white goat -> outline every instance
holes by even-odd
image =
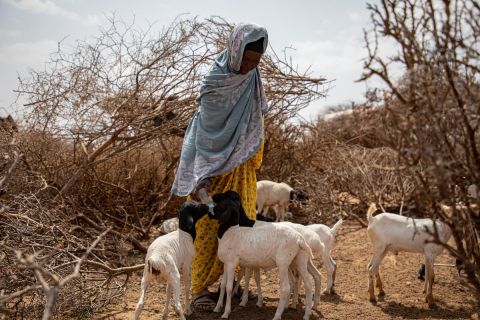
[[[228,318],[231,311],[231,299],[235,269],[238,265],[251,268],[271,268],[277,266],[279,271],[280,285],[280,300],[273,320],[280,320],[290,293],[290,285],[288,279],[288,270],[291,263],[304,281],[306,296],[304,320],[309,319],[312,307],[312,285],[308,274],[309,262],[312,256],[311,250],[301,235],[293,229],[287,226],[279,224],[266,224],[256,227],[239,227],[240,212],[242,209],[238,194],[231,191],[226,193],[214,195],[213,199],[216,204],[212,218],[219,220],[220,224],[218,232],[219,243],[218,250],[218,257],[224,264],[224,272],[221,283],[221,290],[215,312],[220,312],[223,306],[224,293],[226,288],[227,296],[225,308],[222,318]]]
[[[383,286],[379,272],[379,267],[382,260],[388,251],[402,251],[420,253],[424,254],[425,258],[426,272],[426,279],[424,287],[425,298],[427,303],[431,307],[435,304],[432,292],[432,288],[434,281],[434,263],[436,258],[443,250],[443,246],[439,244],[434,243],[434,234],[438,231],[438,240],[442,243],[447,243],[451,235],[451,230],[448,225],[438,220],[434,222],[432,219],[415,219],[390,213],[383,213],[373,217],[373,213],[377,210],[375,204],[371,204],[367,212],[368,227],[367,232],[369,238],[373,246],[373,256],[368,266],[368,272],[369,282],[368,289],[370,301],[375,302],[376,300],[374,293],[374,277],[376,277],[376,284],[379,290],[379,296],[384,296]],[[441,209],[446,210],[445,205]]]
[[[174,231],[178,229],[178,226],[179,222],[178,217],[174,217],[163,221],[160,228],[160,232],[163,234],[167,234]]]
[[[303,236],[310,247],[314,255],[321,257],[323,264],[325,264],[327,271],[327,285],[323,293],[331,294],[335,294],[334,285],[336,270],[336,264],[331,255],[331,250],[334,249],[336,233],[344,221],[341,219],[331,228],[322,224],[303,225],[289,222],[279,222],[279,224],[283,224],[293,228]],[[239,284],[244,274],[246,275],[245,286],[240,306],[245,306],[247,301],[248,296],[249,278],[250,270],[242,268],[239,274],[237,284],[233,291],[236,292]],[[261,290],[259,280],[257,280],[259,270],[254,270],[253,269],[257,286],[257,293],[258,299],[257,306],[261,306]],[[297,281],[292,285],[295,285],[291,308],[295,308],[298,300],[298,291],[300,283]],[[314,309],[317,303],[317,296],[319,300],[320,295],[316,284]],[[259,221],[257,220],[254,226],[260,226],[269,222]]]
[[[319,236],[312,230],[307,229],[302,225],[289,222],[280,222],[275,224],[289,227],[302,235],[313,254],[324,257],[326,252],[324,245]],[[246,306],[248,298],[249,281],[251,272],[250,268],[246,268],[242,267],[238,275],[236,286],[233,291],[237,292],[239,284],[245,273],[245,286],[240,304],[240,306]],[[314,266],[312,260],[309,261],[308,272],[313,276],[315,283],[315,291],[313,309],[317,306],[320,301],[320,296],[321,276],[317,269]],[[298,275],[293,265],[290,269],[289,275],[290,285],[293,286],[293,297],[291,307],[295,308],[298,301],[298,294],[300,283]],[[257,293],[258,299],[257,306],[261,307],[263,303],[262,299],[261,286],[259,279],[259,268],[253,268],[253,270],[257,287]],[[260,221],[256,220],[253,228],[261,228],[267,224],[271,224],[268,222]]]
[[[322,257],[324,257],[326,252],[324,244],[321,240],[319,236],[312,230],[307,229],[304,225],[288,222],[280,222],[279,225],[284,225],[289,227],[301,234],[312,251],[312,253]],[[300,279],[299,279],[295,269],[293,268],[294,275],[293,290],[293,294],[291,307],[295,308],[298,301],[298,296],[300,284]],[[320,277],[318,283],[315,287],[316,288],[314,298],[315,298],[314,307],[319,303],[320,299]],[[307,291],[307,288],[304,289]]]
[[[324,293],[331,294],[335,294],[334,283],[335,285],[336,268],[337,270],[336,263],[332,257],[330,252],[335,248],[336,233],[343,223],[343,219],[339,219],[332,228],[322,224],[312,224],[303,227],[314,232],[320,237],[320,239],[323,244],[325,249],[321,257],[324,264],[327,270],[327,283],[325,288]]]
[[[193,201],[186,201],[182,206],[179,213],[179,229],[165,235],[159,237],[149,246],[145,260],[145,266],[141,284],[141,292],[135,313],[135,319],[138,319],[143,308],[145,295],[152,279],[156,276],[158,281],[163,280],[167,282],[166,293],[166,302],[162,319],[167,319],[168,311],[170,300],[173,295],[173,306],[180,319],[185,320],[185,316],[180,301],[180,272],[184,275],[186,315],[191,314],[190,299],[190,269],[195,253],[193,242],[196,235],[195,226],[196,222],[208,212],[208,207],[197,203]]]
[[[298,192],[296,191],[286,183],[278,183],[267,180],[262,180],[257,182],[257,213],[266,214],[271,206],[275,207],[276,221],[284,221],[286,212],[288,211],[289,205],[292,200],[297,200],[304,201],[308,197],[302,192]]]

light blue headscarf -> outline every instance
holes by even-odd
[[[268,35],[266,29],[255,24],[249,23],[242,23],[235,27],[229,38],[227,49],[222,52],[212,65],[208,74],[204,76],[197,101],[200,106],[187,128],[183,143],[180,161],[173,186],[171,191],[178,196],[186,196],[190,194],[201,180],[226,173],[246,161],[258,151],[263,137],[262,114],[268,108],[258,68],[253,69],[243,76],[239,72],[245,46],[264,37],[263,46],[264,53],[268,44]]]

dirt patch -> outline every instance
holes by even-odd
[[[423,282],[417,279],[417,272],[422,261],[422,255],[400,253],[396,260],[390,255],[385,258],[380,268],[386,294],[385,298],[376,304],[371,304],[368,300],[366,267],[371,255],[370,246],[366,234],[366,229],[358,227],[358,224],[344,224],[337,237],[337,245],[332,254],[338,265],[336,283],[337,295],[331,296],[322,294],[319,310],[313,311],[311,319],[469,319],[480,310],[479,297],[475,295],[475,291],[470,287],[464,278],[457,275],[455,268],[443,267],[435,267],[436,276],[433,291],[438,306],[434,309],[429,309],[422,294]],[[249,301],[245,308],[238,307],[238,299],[232,301],[232,312],[229,319],[242,320],[260,320],[273,318],[278,302],[278,275],[275,270],[266,274],[262,272],[262,282],[264,297],[264,308],[255,307],[256,300]],[[141,272],[135,276],[129,289],[119,304],[110,306],[94,318],[99,319],[133,319],[134,311],[139,295]],[[154,284],[148,291],[141,319],[160,319],[165,300],[165,285]],[[282,316],[284,320],[302,319],[304,311],[301,303],[297,310],[286,309]],[[196,320],[219,319],[222,314],[195,313],[191,318]],[[454,259],[446,253],[436,259],[442,263],[453,263]],[[323,288],[325,285],[325,268],[321,267]],[[171,307],[169,319],[178,319]],[[250,287],[256,290],[253,280]],[[319,261],[315,260],[317,266]]]

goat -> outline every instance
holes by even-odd
[[[326,251],[320,238],[314,231],[306,229],[305,226],[288,222],[279,222],[279,224],[285,225],[293,229],[302,235],[313,252],[318,253],[323,257]],[[250,268],[242,267],[238,275],[236,285],[232,292],[237,293],[241,279],[242,279],[245,274],[245,289],[244,289],[240,306],[247,306],[249,281],[251,271]],[[268,222],[272,222],[272,220],[258,213],[256,221],[249,219],[243,210],[240,210],[239,226],[250,227],[261,226]],[[320,301],[320,297],[321,275],[310,260],[307,269],[314,279],[315,283],[315,291],[313,309],[317,306]],[[298,301],[298,291],[300,283],[294,268],[290,268],[289,277],[290,283],[294,288],[294,293],[291,307],[296,309],[296,304]],[[261,307],[263,303],[260,280],[259,268],[253,268],[257,289],[257,295],[258,297],[257,306]],[[241,199],[236,194],[226,192],[229,194],[230,198],[237,202],[238,205],[241,206]]]
[[[280,224],[284,224],[293,228],[303,236],[315,255],[321,257],[323,263],[326,267],[327,271],[327,284],[324,293],[329,294],[335,294],[335,290],[334,285],[336,273],[336,263],[332,257],[331,252],[335,244],[335,238],[338,228],[342,225],[343,221],[341,218],[332,228],[322,224],[304,225],[288,222],[279,222]],[[298,298],[299,281],[295,281],[294,283],[293,299],[291,307],[295,309]],[[245,271],[241,270],[238,277],[237,285],[233,291],[236,292],[239,283]],[[249,277],[247,272],[246,277],[246,290],[248,290],[248,281]],[[319,291],[315,289],[315,298],[319,296]],[[265,222],[257,221],[254,225],[260,225]],[[241,306],[246,304],[246,300],[242,300]],[[317,299],[315,299],[314,308],[316,307]],[[260,300],[261,289],[258,294]],[[257,271],[259,270],[254,270],[254,276]],[[261,306],[260,302],[256,305]],[[257,288],[259,285],[257,282]]]
[[[295,190],[286,183],[278,183],[267,180],[262,180],[257,182],[257,211],[261,214],[266,214],[269,208],[273,206],[275,207],[276,221],[284,221],[286,212],[287,213],[290,202],[296,200],[304,202],[308,199],[308,195],[302,191]]]
[[[143,308],[145,295],[152,279],[156,276],[159,282],[162,279],[167,282],[166,293],[166,302],[162,319],[167,319],[169,303],[173,294],[173,306],[180,319],[185,320],[185,318],[182,307],[180,303],[180,271],[184,274],[186,315],[192,314],[190,303],[190,269],[195,253],[193,242],[196,236],[195,223],[208,213],[208,206],[192,201],[186,201],[181,207],[179,213],[179,229],[157,238],[148,248],[145,260],[145,266],[141,283],[141,292],[139,300],[136,307],[135,315],[135,319],[138,319]]]
[[[374,291],[374,276],[376,279],[376,284],[379,290],[379,296],[384,296],[385,294],[379,272],[379,267],[382,260],[388,251],[403,251],[419,253],[423,253],[425,257],[426,273],[426,279],[424,287],[425,300],[431,308],[435,303],[432,292],[432,288],[434,281],[434,265],[436,257],[443,251],[443,246],[434,242],[436,238],[432,235],[437,232],[438,240],[442,243],[447,243],[452,233],[450,227],[446,224],[438,220],[434,222],[432,219],[414,219],[390,213],[384,213],[374,216],[372,215],[376,210],[376,205],[372,203],[367,212],[368,227],[367,232],[369,238],[373,246],[373,256],[368,265],[368,276],[369,280],[368,285],[369,298],[371,302],[376,302]]]
[[[287,222],[280,222],[294,228],[296,231],[301,233],[307,241],[315,256],[320,256],[327,270],[327,284],[324,293],[329,294],[335,294],[334,284],[336,273],[336,263],[332,257],[331,252],[335,245],[336,233],[343,223],[343,219],[339,219],[332,228],[322,224],[313,224],[305,226],[304,225]],[[267,217],[257,213],[257,222],[252,222],[250,223],[244,219],[249,219],[245,216],[240,218],[240,226],[250,226],[262,224]],[[323,245],[322,250],[315,242],[316,237],[307,234],[312,231],[318,235],[320,241]],[[235,293],[240,281],[243,276],[242,271],[239,275],[239,281],[237,281],[237,285],[234,290]]]
[[[313,224],[305,226],[305,228],[311,230],[316,233],[319,237],[324,246],[324,251],[322,255],[322,260],[327,270],[327,283],[325,288],[324,293],[331,294],[335,294],[335,290],[334,288],[336,272],[337,267],[335,262],[331,255],[331,251],[334,249],[336,237],[336,233],[343,223],[343,219],[339,219],[332,228],[322,224]]]
[[[309,319],[312,307],[312,285],[308,275],[308,263],[312,256],[311,250],[301,235],[290,227],[284,225],[269,223],[253,228],[239,226],[239,220],[243,209],[238,200],[238,194],[231,191],[227,193],[213,195],[215,205],[213,214],[209,213],[210,217],[219,221],[220,225],[217,234],[219,240],[218,257],[224,264],[224,273],[222,277],[220,295],[214,312],[220,312],[223,306],[225,291],[227,296],[224,313],[221,318],[228,318],[231,311],[231,299],[235,269],[238,265],[251,268],[270,268],[277,266],[279,270],[281,293],[274,320],[280,320],[290,293],[290,285],[288,279],[288,269],[292,263],[304,282],[306,295],[304,320]]]

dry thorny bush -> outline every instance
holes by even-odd
[[[201,76],[221,49],[232,25],[218,17],[207,20],[179,19],[153,37],[153,29],[142,31],[113,19],[108,29],[104,30],[94,43],[78,43],[71,54],[59,48],[44,71],[33,71],[29,77],[21,80],[18,93],[28,100],[25,106],[28,115],[21,127],[8,130],[1,142],[2,179],[0,183],[0,268],[5,271],[0,277],[0,314],[25,318],[65,314],[88,316],[123,293],[133,272],[142,268],[143,253],[151,239],[158,235],[158,222],[175,215],[181,199],[171,196],[170,189],[178,160],[184,131],[196,107],[195,100]],[[349,115],[310,123],[295,124],[291,121],[301,109],[324,94],[326,80],[295,69],[290,60],[269,50],[260,66],[270,108],[265,118],[265,152],[258,178],[285,181],[308,192],[310,199],[307,206],[294,206],[294,220],[304,223],[318,222],[331,223],[339,217],[352,218],[364,225],[364,213],[369,202],[374,201],[391,211],[420,216],[438,213],[433,204],[441,200],[471,202],[459,196],[466,189],[454,177],[468,177],[468,183],[478,183],[478,169],[474,174],[454,171],[471,168],[470,151],[455,151],[454,163],[449,157],[449,167],[438,168],[435,160],[453,153],[444,154],[445,140],[466,138],[454,115],[445,120],[459,130],[450,132],[423,129],[446,110],[459,111],[451,94],[444,97],[429,91],[431,87],[408,77],[434,74],[421,70],[416,63],[401,81],[387,80],[390,86],[382,100],[372,100]],[[378,20],[383,10],[390,10],[388,17],[409,13],[393,8],[396,2],[390,1],[379,8],[371,7],[375,29],[371,31],[378,39],[382,26]],[[451,252],[472,262],[469,272],[478,266],[472,255],[470,238],[460,250]],[[377,75],[375,67],[384,65],[370,45],[371,53],[365,69]],[[441,100],[442,108],[424,109],[426,94]],[[473,224],[461,223],[466,231],[456,230],[457,245],[463,246],[462,238]],[[457,213],[456,219],[476,219],[470,211],[466,215]],[[450,86],[446,78],[437,89],[443,92]],[[409,122],[411,127],[402,127],[412,114],[416,122]],[[420,158],[415,162],[410,162],[415,150]],[[474,107],[476,98],[465,99]]]
[[[364,35],[369,54],[365,64],[363,79],[377,77],[383,81],[385,88],[373,103],[383,102],[384,111],[383,121],[386,139],[398,154],[398,166],[411,173],[415,180],[412,196],[417,208],[447,223],[452,229],[456,247],[446,246],[449,251],[464,261],[468,278],[475,287],[480,292],[480,219],[478,194],[472,196],[468,191],[477,190],[480,185],[480,83],[480,6],[476,0],[410,1],[389,0],[368,7],[372,15],[372,29]],[[379,44],[388,41],[396,44],[399,51],[382,53]],[[448,215],[437,208],[440,201],[454,206],[453,214]],[[399,69],[404,71],[403,77],[397,78],[393,76]]]
[[[0,259],[1,277],[0,310],[8,317],[47,318],[51,315],[87,315],[108,303],[124,291],[131,273],[142,268],[139,252],[145,252],[149,239],[157,234],[155,227],[163,218],[174,215],[180,199],[172,198],[170,190],[180,151],[184,131],[196,107],[195,100],[201,76],[222,49],[232,26],[219,17],[201,21],[194,19],[178,19],[155,35],[153,29],[141,30],[114,19],[93,43],[78,42],[74,49],[66,52],[60,45],[43,71],[32,71],[29,76],[20,80],[18,92],[25,101],[25,118],[19,130],[6,128],[2,133],[2,171],[0,207]],[[325,79],[313,77],[308,73],[297,70],[286,57],[280,58],[271,50],[264,58],[260,67],[269,104],[269,111],[266,121],[270,127],[279,127],[313,100],[323,96]]]

